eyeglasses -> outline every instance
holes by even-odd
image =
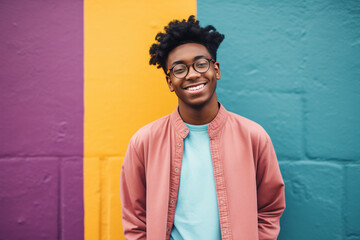
[[[169,75],[171,71],[173,75],[177,78],[185,78],[188,74],[189,70],[189,66],[191,66],[192,65],[194,70],[199,73],[204,73],[208,71],[210,67],[210,62],[215,62],[215,60],[211,59],[204,58],[200,58],[193,63],[191,64],[177,64],[168,70],[167,75]]]

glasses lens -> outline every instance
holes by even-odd
[[[195,66],[195,70],[199,72],[199,73],[203,73],[207,71],[208,70],[210,65],[208,60],[206,59],[200,59],[196,61],[194,65]]]
[[[174,76],[178,78],[182,78],[186,76],[187,72],[187,66],[184,64],[176,64],[178,65],[174,66],[173,71]]]

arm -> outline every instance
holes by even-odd
[[[146,239],[146,184],[145,171],[142,159],[140,159],[131,140],[125,156],[121,171],[120,188],[120,192],[122,211],[122,221],[125,239],[134,240]]]
[[[276,240],[280,230],[280,225],[279,220],[285,208],[285,200],[284,185],[273,146],[268,135],[266,133],[266,140],[260,143],[257,171],[257,183],[258,205],[258,228],[259,240]]]

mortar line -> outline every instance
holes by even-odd
[[[66,158],[70,157],[79,158],[84,158],[84,156],[82,155],[61,155],[57,154],[51,155],[36,155],[38,154],[31,155],[33,154],[26,155],[8,154],[3,154],[5,155],[0,155],[0,161],[1,159],[16,158]]]
[[[103,240],[103,225],[102,227],[103,211],[104,211],[103,208],[102,204],[103,200],[103,180],[102,176],[103,166],[103,158],[101,157],[99,157],[99,162],[100,160],[99,167],[99,194],[100,192],[99,199],[99,239],[102,240]]]
[[[58,158],[58,178],[58,239],[61,240],[62,238],[62,200],[63,202],[62,193],[61,187],[62,185],[62,173],[61,175],[62,159],[60,158]]]
[[[302,159],[293,159],[287,158],[289,159],[279,159],[279,163],[301,163],[305,162],[314,163],[338,163],[342,165],[343,166],[350,164],[360,165],[360,161],[359,160],[349,159],[338,159],[324,158],[320,158]]]
[[[301,121],[302,119],[302,147],[303,157],[310,160],[308,153],[307,142],[306,138],[307,132],[307,115],[306,117],[307,112],[306,108],[307,104],[305,94],[302,94],[301,99],[302,118]]]
[[[347,233],[347,227],[346,229],[347,223],[347,219],[345,213],[345,212],[347,209],[347,194],[346,190],[347,176],[348,176],[347,172],[348,170],[346,166],[348,164],[344,164],[342,165],[343,169],[342,187],[343,191],[341,201],[341,217],[342,221],[341,226],[343,234],[343,235],[346,239]]]

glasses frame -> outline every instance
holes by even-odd
[[[170,72],[172,72],[172,75],[177,78],[180,79],[184,78],[188,75],[189,71],[189,66],[192,66],[195,71],[199,73],[203,73],[207,72],[210,68],[211,62],[217,62],[214,59],[210,58],[200,58],[194,61],[194,62],[190,64],[186,64],[182,63],[176,64],[171,68],[168,70],[166,74],[169,76],[170,76]],[[207,60],[209,64],[209,66],[206,71],[200,72],[195,68],[195,63],[199,61],[199,60],[203,60],[203,59]],[[185,76],[183,77],[177,77],[172,70],[179,65],[185,65],[187,70]]]

